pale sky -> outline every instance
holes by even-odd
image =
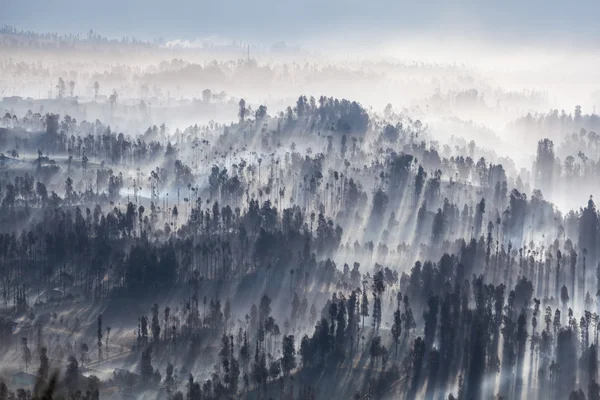
[[[0,24],[8,24],[20,29],[39,32],[80,33],[93,29],[108,37],[134,36],[145,39],[160,37],[171,39],[190,39],[215,35],[239,40],[302,41],[307,40],[314,41],[327,36],[356,39],[373,36],[417,35],[424,33],[474,35],[491,38],[497,41],[532,41],[592,44],[600,44],[600,0],[571,1],[545,0],[459,1],[371,0],[367,1],[347,0],[256,0],[250,1],[228,0],[106,0],[100,1],[78,0],[0,0]]]

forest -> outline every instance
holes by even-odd
[[[281,42],[269,47],[233,41],[192,47],[164,39],[107,38],[92,30],[85,34],[36,33],[3,26],[0,35],[0,400],[115,399],[215,400],[220,399],[422,399],[429,400],[530,399],[600,400],[599,353],[600,299],[600,213],[595,205],[600,169],[600,116],[596,112],[600,88],[572,82],[576,104],[563,100],[550,72],[545,83],[514,90],[518,76],[464,64],[381,59],[339,61]]]

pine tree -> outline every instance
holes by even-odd
[[[30,348],[29,350],[27,338],[23,337],[21,341],[22,357],[25,364],[25,371],[27,371],[32,358]]]
[[[296,366],[296,360],[295,356],[296,354],[293,335],[288,335],[283,337],[282,346],[282,354],[283,352],[282,361],[282,368],[284,375],[288,375]]]
[[[398,354],[398,347],[402,330],[401,312],[399,306],[398,307],[394,313],[394,319],[391,331],[392,332],[392,336],[395,344],[395,349],[396,357]]]
[[[346,304],[345,300],[341,300],[338,305],[336,319],[336,329],[335,338],[336,354],[338,358],[343,359],[345,352],[345,345],[346,323]]]
[[[381,300],[379,296],[375,293],[373,293],[374,300],[373,309],[373,316],[372,321],[374,329],[379,330],[380,325],[381,323],[382,312],[381,307]]]
[[[47,355],[47,349],[44,347],[42,347],[40,353],[40,364],[38,372],[39,379],[43,382],[47,381],[49,373],[50,366],[49,363],[49,358]]]
[[[369,302],[366,290],[363,290],[362,296],[361,307],[362,325],[363,330],[364,328],[364,319],[369,316]]]
[[[79,383],[79,365],[76,358],[73,355],[68,358],[67,370],[66,368],[65,379],[66,385],[70,392],[74,392],[77,388]]]

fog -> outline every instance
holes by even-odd
[[[231,399],[235,398],[368,399],[600,398],[597,354],[600,298],[600,225],[595,200],[600,194],[600,115],[600,57],[595,5],[506,1],[493,7],[473,2],[373,2],[237,3],[106,1],[102,3],[10,1],[3,7],[0,52],[0,399]]]

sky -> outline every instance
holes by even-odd
[[[159,37],[167,39],[192,39],[214,35],[244,41],[286,41],[294,43],[315,42],[325,39],[349,40],[368,43],[373,40],[386,40],[423,35],[452,35],[460,37],[482,37],[498,42],[541,42],[547,44],[559,42],[563,45],[596,44],[600,43],[600,0],[584,0],[568,2],[562,0],[513,0],[491,1],[470,0],[456,1],[428,0],[421,1],[391,0],[255,0],[251,1],[229,0],[206,1],[202,0],[0,0],[0,24],[7,24],[19,29],[41,32],[84,33],[92,29],[107,37],[134,37],[147,40]]]

